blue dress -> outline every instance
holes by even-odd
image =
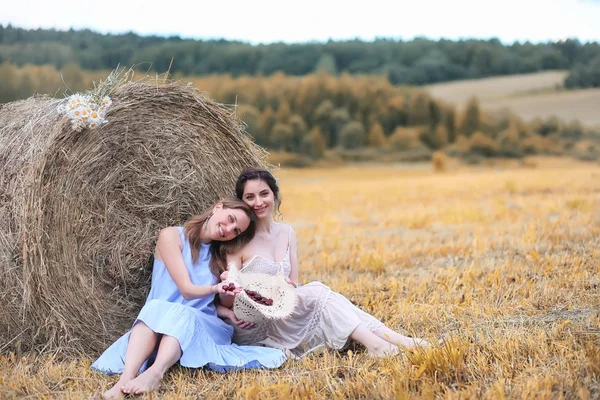
[[[179,342],[182,354],[179,361],[181,366],[195,368],[207,366],[211,369],[220,372],[249,368],[278,368],[287,358],[281,350],[258,346],[240,346],[232,344],[233,328],[218,317],[214,301],[214,295],[198,299],[186,300],[178,290],[163,261],[154,259],[151,290],[146,301],[135,322],[142,321],[154,332],[175,337]],[[212,285],[218,282],[208,267],[209,259],[209,244],[202,244],[197,262],[192,264],[190,246],[182,227],[178,227],[183,249],[182,254],[192,283],[196,285]],[[92,365],[92,369],[109,374],[123,373],[125,356],[130,333],[128,332],[111,345]],[[144,371],[153,359],[152,355],[141,367],[140,372]]]

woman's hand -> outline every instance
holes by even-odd
[[[286,278],[286,282],[291,285],[295,288],[297,288],[298,285],[290,279],[288,278]]]
[[[250,329],[254,327],[256,325],[252,322],[247,321],[243,321],[237,318],[233,310],[229,310],[230,312],[228,316],[227,316],[231,321],[234,324],[242,329]]]
[[[227,282],[221,282],[216,284],[211,287],[211,292],[215,293],[213,294],[225,295],[233,297],[240,292],[244,289],[240,286],[235,286],[233,290],[226,289],[224,288],[230,284]]]

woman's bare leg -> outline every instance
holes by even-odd
[[[152,353],[156,345],[159,335],[153,331],[145,324],[140,320],[132,329],[126,351],[124,370],[118,382],[110,389],[102,394],[105,399],[118,399],[122,397],[121,388],[128,382],[135,378],[139,371],[142,365],[149,357]]]
[[[172,336],[163,335],[159,345],[157,355],[155,360],[151,367],[134,379],[126,383],[123,388],[124,393],[137,395],[154,391],[159,388],[165,373],[170,367],[178,361],[181,356],[181,351],[179,341]]]
[[[424,348],[431,346],[429,342],[419,338],[413,338],[406,336],[400,334],[392,330],[386,326],[382,325],[373,332],[376,335],[380,338],[388,342],[396,345],[405,347],[410,348],[415,348],[419,347]]]
[[[370,355],[380,357],[398,354],[399,350],[397,346],[394,344],[381,338],[362,325],[360,325],[350,334],[350,339],[354,340],[364,345],[367,349]]]

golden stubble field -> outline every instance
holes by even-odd
[[[321,280],[393,328],[432,339],[445,338],[445,344],[426,351],[415,351],[384,359],[369,359],[358,345],[346,351],[312,355],[300,361],[289,361],[280,370],[239,372],[226,375],[175,368],[168,374],[161,390],[149,398],[235,398],[246,399],[305,398],[346,398],[383,399],[399,398],[500,399],[506,398],[583,399],[600,398],[600,165],[541,162],[536,168],[514,168],[460,169],[440,174],[429,170],[374,166],[349,167],[336,170],[291,170],[278,172],[284,197],[282,212],[286,220],[294,225],[299,239],[301,281]],[[60,356],[0,355],[0,398],[88,398],[104,391],[116,378],[94,373],[89,368],[92,359],[61,360]]]

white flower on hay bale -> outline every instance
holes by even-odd
[[[193,86],[170,83],[122,82],[118,84],[98,84],[90,100],[87,94],[77,94],[66,100],[38,97],[3,105],[0,109],[0,277],[0,352],[16,346],[22,349],[62,350],[64,354],[84,352],[93,357],[129,329],[149,290],[153,250],[157,234],[164,227],[183,223],[218,199],[231,194],[238,174],[249,165],[266,166],[266,152],[252,142],[232,110],[207,98]],[[84,131],[74,135],[71,115],[76,117],[75,126],[102,125],[102,136]]]
[[[108,94],[118,87],[129,81],[132,76],[131,71],[127,71],[116,69],[104,81],[100,80],[98,84],[94,83],[94,89],[90,90],[83,94],[77,93],[70,96],[61,103],[58,108],[59,113],[63,113],[67,115],[71,121],[71,126],[74,131],[80,132],[85,128],[95,128],[108,122],[105,117],[108,110],[112,104],[112,100]],[[100,111],[95,113],[93,111]]]
[[[98,104],[92,94],[84,95],[77,93],[67,98],[64,104],[59,105],[59,111],[67,115],[71,121],[72,129],[77,132],[81,132],[85,128],[95,128],[108,122],[105,118],[106,113],[112,102],[109,96],[104,96]]]

